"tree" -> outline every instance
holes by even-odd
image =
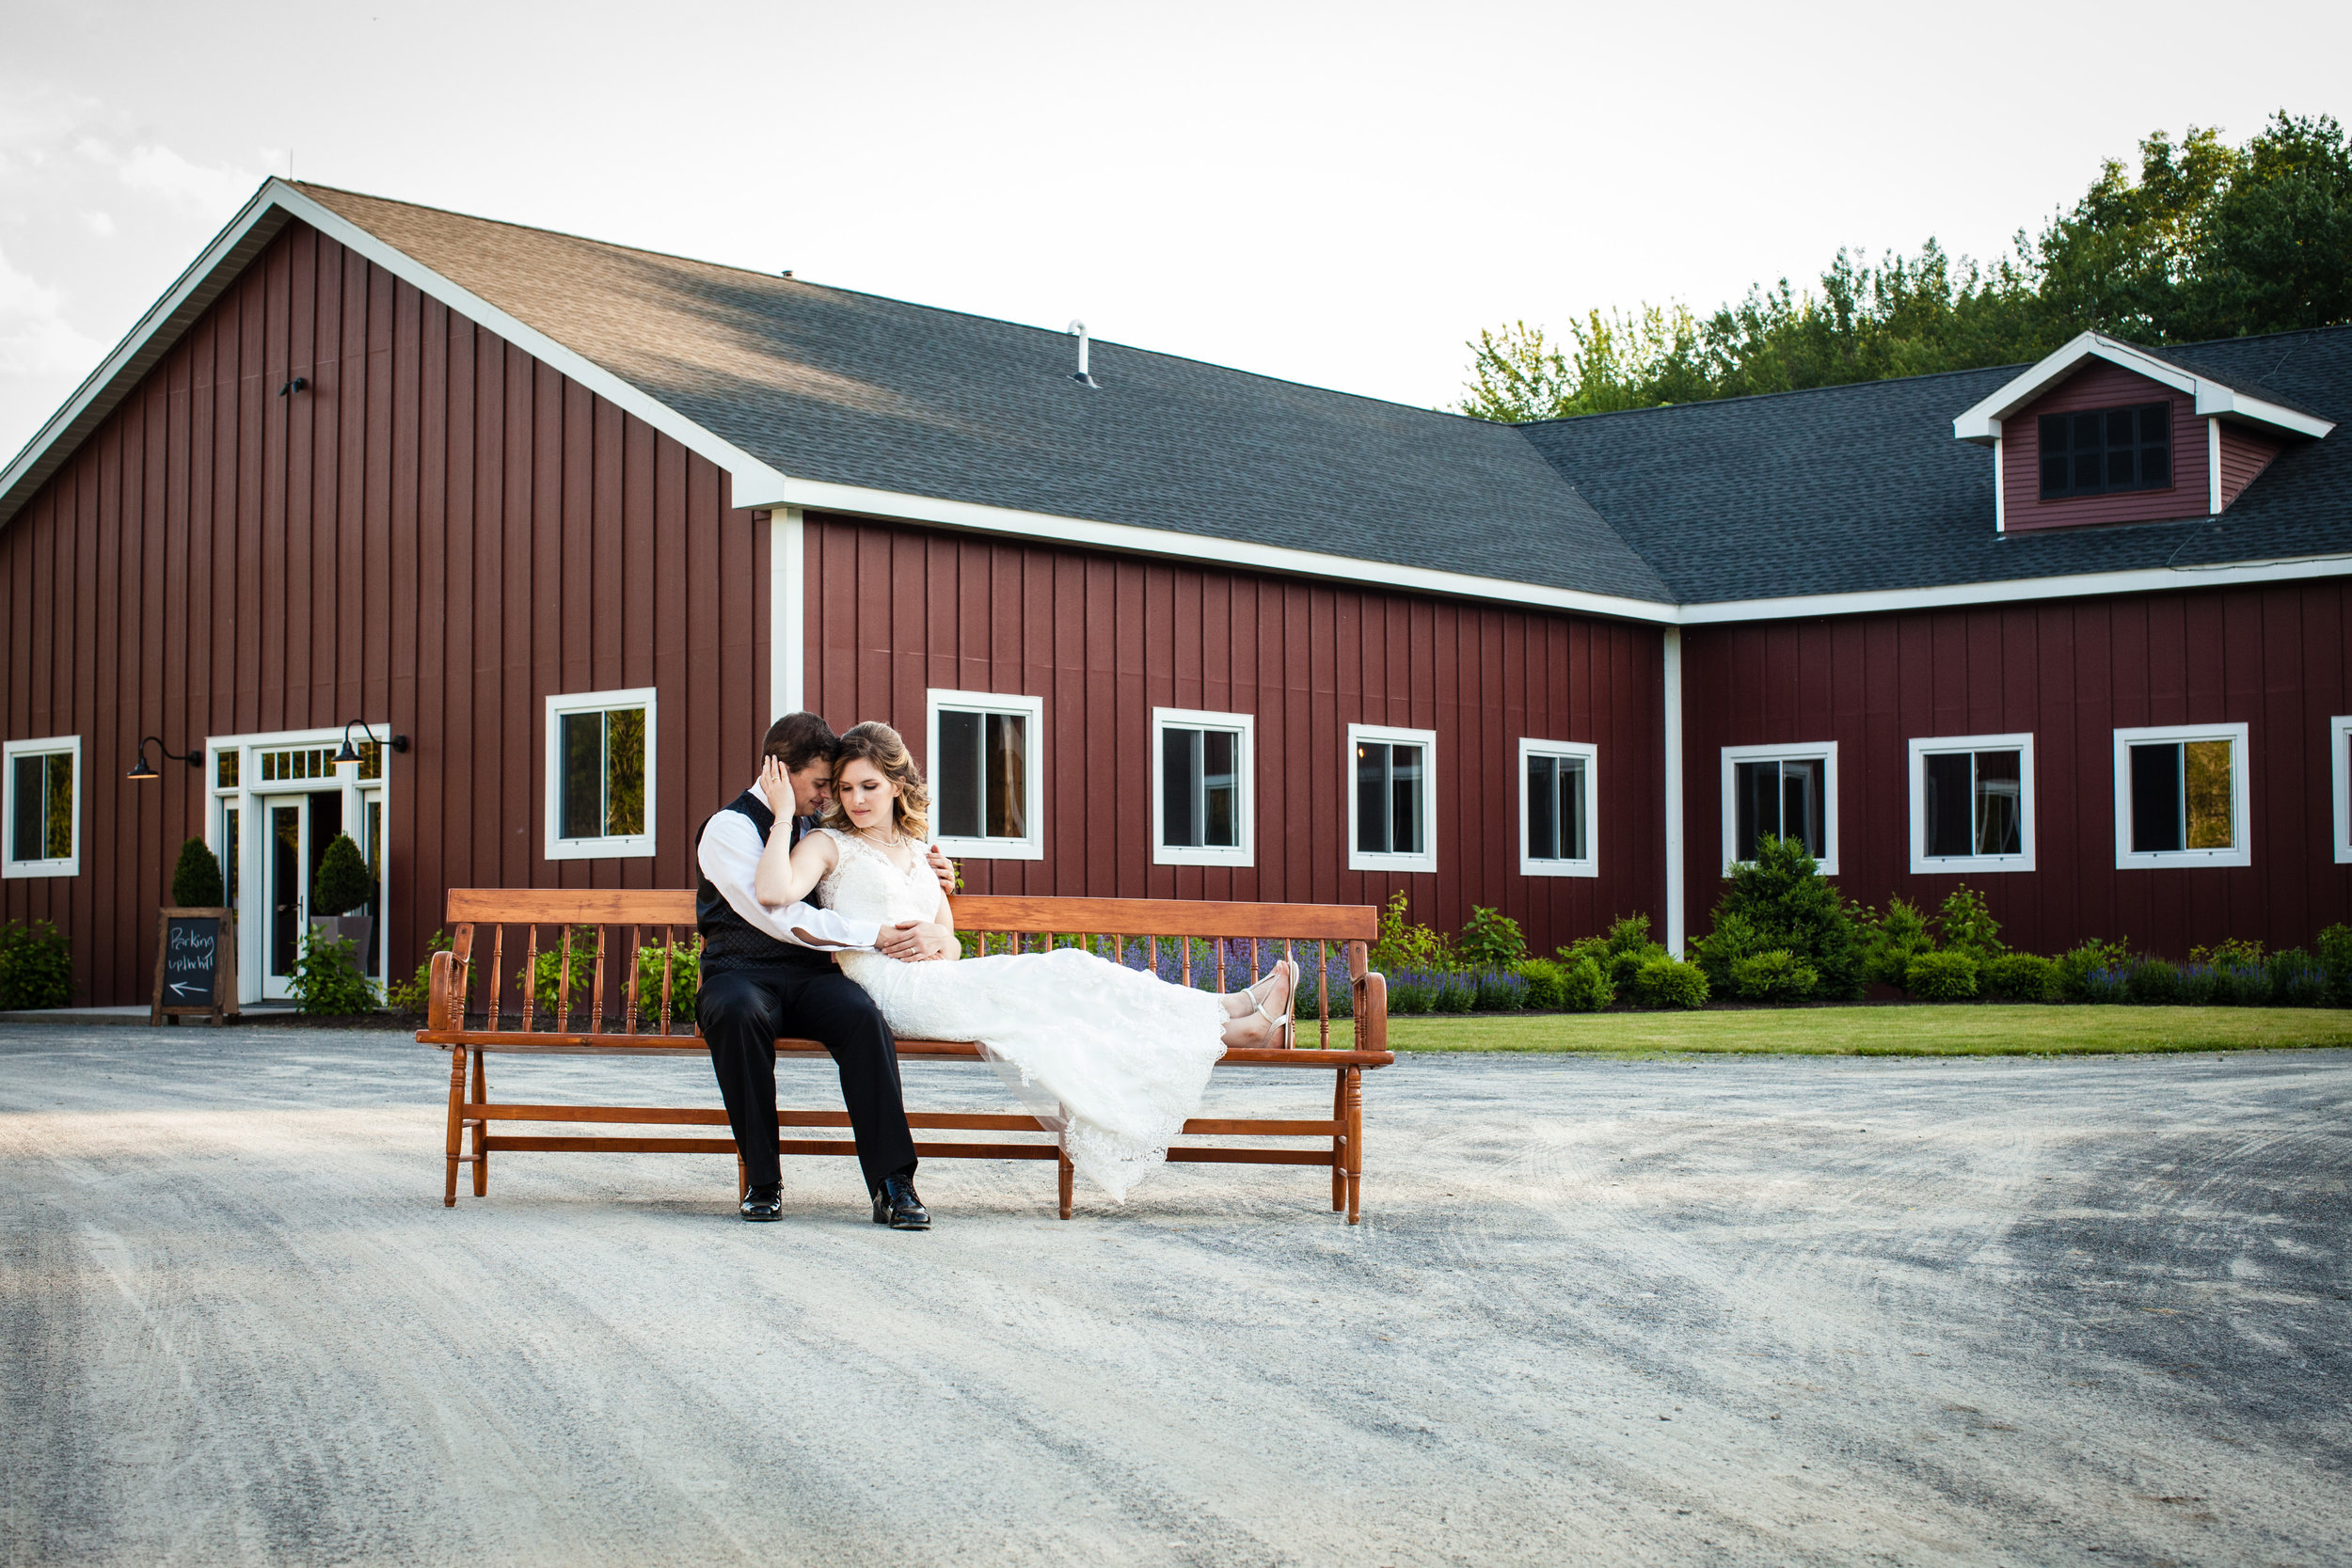
[[[190,838],[184,843],[177,863],[172,882],[172,901],[177,908],[217,908],[225,905],[226,897],[221,868],[218,861],[200,838]]]

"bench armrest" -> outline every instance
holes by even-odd
[[[437,1031],[457,1030],[463,1028],[461,985],[466,966],[455,952],[444,951],[433,955],[431,959],[427,1016],[427,1028]]]
[[[1360,1051],[1384,1051],[1388,1050],[1386,981],[1384,974],[1376,971],[1369,971],[1355,981],[1353,1001],[1357,1049]]]

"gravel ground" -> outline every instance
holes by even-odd
[[[505,1156],[485,1199],[439,1206],[445,1057],[393,1037],[286,1030],[128,1030],[0,1027],[0,1560],[30,1562],[932,1562],[1482,1564],[1528,1561],[2313,1562],[2352,1560],[2346,1258],[2352,1053],[2074,1059],[1408,1057],[1368,1080],[1367,1223],[1345,1227],[1317,1171],[1173,1166],[1119,1211],[1082,1189],[1077,1220],[1053,1218],[1051,1165],[934,1164],[921,1180],[939,1227],[898,1234],[866,1222],[848,1160],[788,1161],[785,1224],[751,1227],[732,1217],[732,1162],[698,1157]],[[715,1104],[708,1073],[690,1064],[500,1060],[493,1089]],[[911,1067],[914,1104],[993,1103],[1002,1091],[969,1067]],[[1327,1107],[1304,1082],[1231,1074],[1212,1105]],[[788,1065],[802,1104],[834,1101],[829,1074]]]

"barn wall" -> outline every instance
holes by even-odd
[[[2262,473],[2282,450],[2282,443],[2229,421],[2219,422],[2218,436],[2221,476],[2221,503],[2225,509]]]
[[[1035,694],[1046,699],[1045,858],[1036,862],[969,860],[963,869],[972,892],[1367,903],[1407,890],[1416,918],[1456,930],[1478,903],[1519,919],[1535,952],[1600,928],[1621,911],[1662,913],[1661,637],[1655,628],[814,515],[807,517],[806,700],[838,728],[867,718],[892,722],[922,752],[928,688]],[[1248,868],[1168,867],[1151,863],[1148,731],[1154,705],[1254,713],[1259,745],[1257,865]],[[1438,732],[1438,874],[1377,875],[1346,870],[1346,724],[1391,722]],[[1598,879],[1527,878],[1518,875],[1518,740],[1524,736],[1598,744]]]
[[[1722,746],[1834,739],[1839,743],[1839,881],[1851,897],[1883,908],[1893,894],[1932,905],[1963,880],[1981,891],[2014,944],[2048,954],[2094,935],[2175,957],[2230,935],[2306,946],[2322,926],[2352,918],[2352,867],[2333,863],[2328,717],[2352,711],[2352,655],[2343,637],[2349,587],[2329,581],[1688,630],[1685,635],[1687,885],[1692,933],[1704,933],[1720,887]],[[2225,721],[2249,724],[2251,865],[2242,868],[2116,869],[2112,731],[2119,726]],[[1908,739],[2014,731],[2036,735],[2036,871],[1915,877],[1909,873]]]
[[[2204,516],[2209,505],[2207,436],[2203,420],[2196,416],[2192,400],[2157,382],[2103,360],[2092,360],[2039,399],[2003,420],[2004,528],[2010,531]],[[2167,400],[2172,405],[2171,487],[2159,490],[2137,491],[2043,501],[2040,493],[2039,418],[2042,415],[2101,408]]]
[[[205,780],[175,764],[154,784],[124,781],[140,735],[158,734],[176,752],[215,736],[373,721],[413,737],[409,752],[390,755],[391,973],[410,973],[450,885],[679,886],[690,881],[689,832],[739,786],[766,718],[767,529],[727,509],[726,476],[706,460],[309,228],[295,224],[275,241],[0,535],[7,736],[84,736],[82,874],[0,882],[0,915],[52,918],[72,937],[80,1001],[143,1001],[151,984],[155,919],[182,840],[204,833]],[[550,863],[543,858],[544,698],[550,693],[635,686],[659,687],[657,858]],[[307,390],[277,395],[297,374]]]

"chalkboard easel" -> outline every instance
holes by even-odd
[[[160,910],[158,954],[153,1000],[151,1008],[151,1027],[161,1026],[167,1016],[207,1015],[216,1027],[228,1017],[237,1016],[237,973],[234,949],[235,911],[226,908],[166,908]]]

